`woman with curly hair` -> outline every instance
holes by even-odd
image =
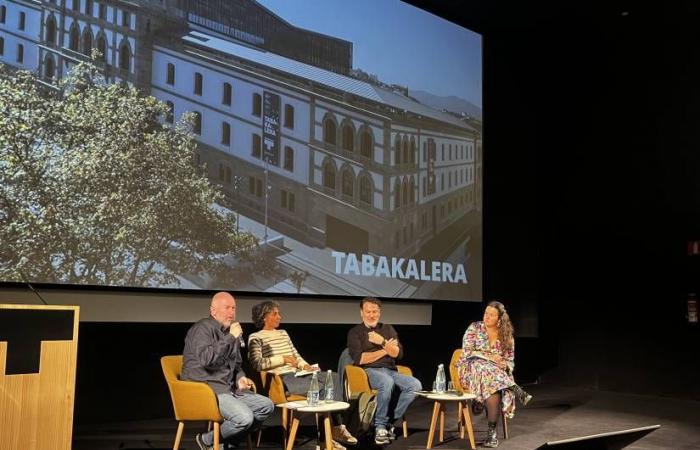
[[[496,437],[496,427],[501,410],[509,418],[513,417],[515,408],[514,401],[516,397],[525,406],[532,397],[516,384],[513,377],[514,363],[514,348],[513,327],[504,305],[497,301],[491,301],[484,311],[483,320],[470,324],[463,337],[462,356],[457,365],[460,381],[464,390],[476,395],[475,404],[477,410],[486,405],[488,425],[487,439],[483,445],[487,447],[497,447],[499,443]]]

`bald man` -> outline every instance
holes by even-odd
[[[236,321],[236,300],[230,293],[218,292],[213,296],[210,307],[210,317],[205,318],[192,325],[187,334],[183,354],[183,362],[182,379],[207,383],[217,395],[220,413],[224,420],[220,428],[220,433],[223,440],[235,444],[240,437],[256,423],[262,423],[274,409],[273,403],[267,398],[251,391],[253,383],[244,373],[241,366],[242,360],[240,350],[242,342],[242,330],[240,324]],[[195,438],[200,450],[212,450],[213,440],[213,431],[202,434],[197,434]]]

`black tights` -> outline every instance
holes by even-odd
[[[489,423],[497,423],[500,415],[501,403],[501,396],[499,392],[497,392],[488,397],[485,401],[485,405],[487,413],[487,419]]]

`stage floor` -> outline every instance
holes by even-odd
[[[515,418],[509,421],[510,440],[501,440],[500,450],[514,449],[523,450],[537,449],[543,442],[658,424],[662,427],[627,447],[630,450],[681,450],[700,449],[700,402],[695,401],[539,385],[526,388],[535,396],[528,406],[517,411]],[[177,425],[173,418],[149,421],[129,422],[78,427],[74,435],[73,450],[100,450],[171,449]],[[407,415],[410,436],[406,439],[400,437],[386,449],[392,450],[425,449],[432,407],[429,401],[419,398],[412,404]],[[447,411],[445,442],[432,448],[437,449],[467,449],[467,441],[458,439],[456,431],[456,407]],[[278,413],[266,421],[260,449],[281,449],[281,430]],[[310,422],[299,429],[296,449],[313,450],[315,446],[315,429]],[[185,450],[199,450],[194,441],[194,434],[203,429],[204,424],[187,424],[180,449]],[[473,419],[477,446],[484,439],[486,428],[485,415],[481,415]],[[347,448],[380,448],[372,444]],[[502,430],[499,425],[499,439]]]

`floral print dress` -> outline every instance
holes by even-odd
[[[514,394],[509,388],[515,384],[512,374],[514,367],[514,354],[513,345],[508,352],[502,348],[500,341],[496,340],[492,345],[489,341],[487,330],[483,322],[479,321],[471,324],[464,334],[462,347],[463,353],[456,365],[458,370],[459,378],[464,390],[476,395],[476,401],[483,402],[494,393],[502,390],[502,410],[508,418],[512,418],[515,410]],[[502,369],[489,359],[498,353],[506,363],[506,369]]]

